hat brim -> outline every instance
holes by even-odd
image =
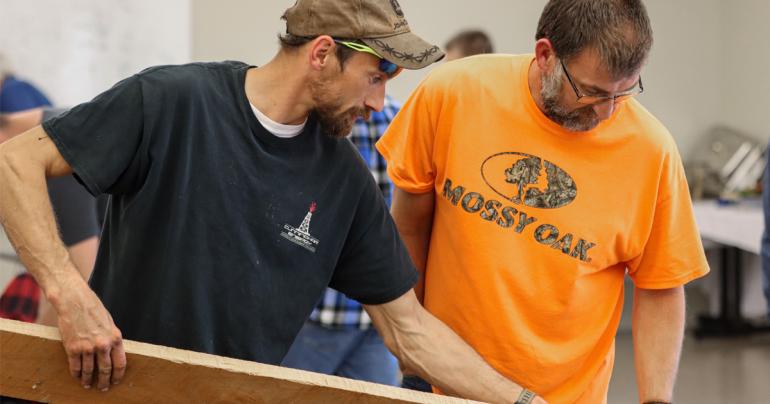
[[[444,58],[444,52],[437,46],[429,43],[418,36],[410,32],[407,32],[387,37],[371,38],[362,38],[361,41],[375,50],[381,56],[385,59],[401,67],[414,70],[423,68]]]

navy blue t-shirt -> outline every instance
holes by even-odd
[[[248,65],[234,62],[155,67],[126,79],[94,99],[43,125],[78,178],[93,195],[111,194],[95,269],[90,284],[112,315],[124,338],[278,365],[327,284],[364,304],[382,304],[401,296],[412,288],[418,276],[400,239],[379,190],[351,142],[324,135],[312,113],[301,135],[288,139],[273,136],[261,126],[251,110],[244,87]]]

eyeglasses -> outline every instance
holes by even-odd
[[[593,105],[601,104],[610,101],[614,103],[619,103],[639,94],[643,93],[644,89],[641,77],[641,75],[637,84],[630,90],[609,96],[601,96],[585,95],[581,93],[574,82],[563,61],[560,59],[561,65],[569,82],[577,97],[577,102],[582,104]]]
[[[359,52],[368,53],[379,58],[379,70],[387,75],[389,79],[391,79],[398,75],[403,69],[397,65],[385,59],[381,56],[372,48],[364,44],[356,42],[344,41],[335,39],[334,41],[337,43]]]

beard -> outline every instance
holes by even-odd
[[[543,100],[544,108],[544,112],[546,116],[567,130],[577,132],[588,131],[596,127],[601,122],[591,105],[572,110],[565,108],[560,101],[563,85],[564,73],[560,65],[557,65],[552,73],[543,73],[541,80],[541,96]]]
[[[316,106],[313,111],[316,115],[323,133],[334,138],[344,138],[352,132],[353,125],[358,117],[369,118],[369,112],[367,108],[352,107],[344,109],[339,92],[333,90],[332,79],[328,78],[321,78],[317,81],[310,84],[311,90],[312,98]]]

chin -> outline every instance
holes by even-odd
[[[597,127],[600,122],[596,121],[596,122],[585,123],[579,122],[580,123],[565,122],[561,126],[570,131],[575,132],[584,132],[592,130]]]

